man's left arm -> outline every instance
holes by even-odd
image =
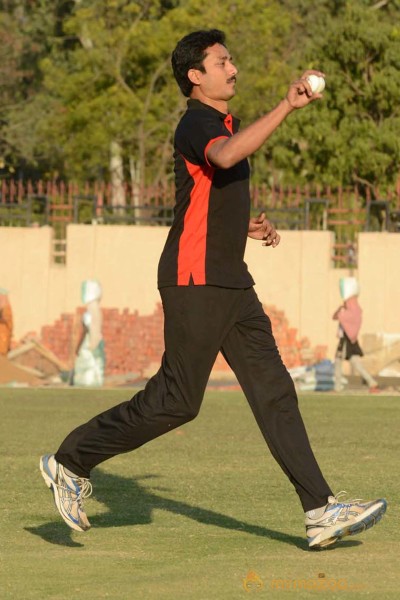
[[[276,247],[280,242],[281,237],[270,222],[266,217],[265,212],[261,212],[257,217],[252,217],[249,222],[248,235],[250,238],[263,241],[263,246],[269,246]]]

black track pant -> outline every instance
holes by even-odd
[[[165,317],[165,351],[160,369],[134,397],[100,414],[68,435],[56,454],[56,460],[79,476],[88,477],[92,468],[113,456],[136,449],[147,442],[195,418],[199,411],[209,376],[220,349],[236,375],[272,454],[295,487],[305,511],[323,506],[332,492],[323,477],[311,449],[300,413],[293,383],[281,359],[272,333],[270,320],[265,314],[253,288],[245,289],[229,289],[210,286],[189,286],[160,289]]]

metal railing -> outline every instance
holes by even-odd
[[[66,254],[66,228],[69,223],[111,225],[115,224],[163,226],[171,225],[173,218],[174,186],[150,186],[132,194],[132,190],[126,189],[127,204],[113,206],[110,186],[105,184],[86,184],[82,186],[71,184],[7,182],[2,181],[0,188],[0,226],[20,226],[27,227],[48,225],[54,228],[54,248],[53,257],[55,262],[64,263]],[[332,258],[334,266],[355,268],[357,264],[357,234],[362,231],[385,231],[400,233],[400,185],[385,198],[362,197],[356,188],[325,189],[305,187],[290,188],[262,185],[251,187],[252,215],[264,210],[278,230],[329,230],[335,234]]]

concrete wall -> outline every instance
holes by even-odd
[[[80,303],[80,286],[83,279],[98,278],[104,287],[102,306],[108,307],[136,309],[142,314],[152,314],[159,299],[156,287],[157,263],[168,232],[168,228],[91,225],[69,225],[67,236],[67,261],[65,266],[55,265],[51,262],[52,232],[51,228],[0,228],[0,286],[9,289],[15,320],[14,339],[18,339],[30,331],[40,332],[41,326],[53,323],[63,312],[72,313]],[[256,289],[260,299],[265,305],[274,305],[285,312],[291,326],[298,329],[299,337],[308,337],[312,345],[326,345],[332,358],[336,344],[336,325],[330,317],[340,303],[338,280],[350,274],[347,270],[334,269],[331,263],[333,234],[323,231],[283,231],[281,245],[274,249],[265,247],[253,240],[248,240],[246,260],[256,282]],[[364,233],[359,235],[359,270],[353,274],[359,277],[364,318],[362,333],[400,333],[400,279],[399,275],[400,235],[387,233]]]
[[[29,331],[36,330],[49,319],[49,297],[53,288],[53,279],[50,274],[54,270],[51,266],[51,249],[52,231],[51,227],[35,228],[4,227],[0,229],[0,286],[9,290],[14,317],[14,339]]]
[[[388,233],[365,233],[360,236],[359,245],[359,274],[362,304],[364,315],[364,327],[365,331],[377,333],[400,333],[400,235]]]

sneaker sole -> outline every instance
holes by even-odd
[[[62,512],[58,494],[56,489],[56,485],[51,476],[47,472],[43,462],[43,455],[40,459],[39,467],[42,475],[47,487],[51,490],[56,508],[66,524],[72,529],[76,531],[83,532],[87,531],[90,527],[85,528],[80,526],[72,521],[66,516]]]
[[[378,506],[374,505],[372,506],[347,526],[342,526],[338,525],[336,529],[328,534],[326,531],[326,538],[323,533],[310,543],[309,547],[313,549],[325,548],[347,536],[356,535],[365,531],[378,523],[386,512],[387,504],[386,500],[382,499],[377,501],[379,504]]]

